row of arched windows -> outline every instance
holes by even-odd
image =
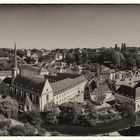
[[[24,103],[27,95],[28,97],[29,95],[30,99],[34,105],[39,106],[39,99],[38,95],[35,95],[35,93],[31,93],[30,91],[30,94],[28,90],[28,92],[22,89],[19,89],[15,87],[10,86],[12,87],[10,87],[11,95],[12,96],[17,99]]]

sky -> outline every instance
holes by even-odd
[[[17,48],[39,48],[51,49],[58,48],[89,48],[110,47],[114,47],[115,42],[119,47],[123,41],[129,46],[140,46],[140,5],[0,5],[0,47],[13,48],[16,41]]]

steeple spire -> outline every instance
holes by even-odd
[[[17,59],[16,46],[16,42],[15,42],[14,55],[14,68],[17,68]]]
[[[14,54],[14,66],[12,72],[12,83],[17,75],[18,73],[19,75],[19,70],[17,64],[17,58],[16,47],[16,43],[15,41]]]

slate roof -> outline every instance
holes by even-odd
[[[31,108],[33,107],[33,104],[31,100],[27,95],[26,97],[24,106]]]
[[[33,66],[29,65],[20,65],[19,68],[22,69],[32,70],[36,71],[40,71],[40,68],[38,67]]]
[[[96,51],[96,49],[92,49],[88,48],[86,49],[87,53],[95,53]]]
[[[23,88],[25,88],[29,90],[31,90],[39,94],[40,96],[42,92],[45,84],[46,80],[41,78],[35,77],[29,77],[21,75],[17,75],[14,80],[13,85]]]
[[[90,79],[89,86],[91,93],[96,87],[97,89],[97,85],[94,79],[93,77],[91,81]]]
[[[10,85],[12,81],[12,78],[11,77],[7,77],[5,78],[4,78],[2,82],[6,84],[9,84]]]
[[[44,76],[46,80],[47,79],[50,81],[58,81],[68,78],[72,78],[72,79],[77,77],[80,75],[76,74],[62,73],[58,73],[55,75],[46,75]]]
[[[41,67],[40,70],[40,72],[47,72],[48,70],[43,67]]]
[[[106,82],[103,82],[101,83],[97,81],[96,85],[97,83],[97,88],[95,85],[93,92],[92,91],[93,94],[104,93],[112,92],[108,86]]]
[[[139,99],[140,95],[140,88],[137,87],[140,87],[140,81],[134,86],[135,96],[136,99],[138,97]],[[137,91],[136,93],[136,90],[135,92],[136,88],[138,88]]]
[[[140,81],[133,87],[135,88],[140,87]]]
[[[83,77],[85,76],[80,76],[78,77],[73,79],[69,78],[66,78],[66,79],[51,83],[50,84],[52,88],[54,96],[55,96],[69,89],[74,87],[83,82],[87,80]]]
[[[43,67],[37,67],[30,65],[25,65],[27,64],[23,65],[20,65],[20,67],[19,65],[20,69],[26,69],[35,71],[40,72],[46,72],[48,70]]]
[[[74,49],[69,49],[67,53],[73,53]]]
[[[135,98],[135,94],[133,89],[134,88],[129,86],[123,85],[122,85],[117,89],[116,93],[121,95],[126,96],[133,98]]]

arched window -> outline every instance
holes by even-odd
[[[35,98],[34,100],[34,95],[32,95],[32,100],[33,104],[34,102]]]
[[[36,96],[36,104],[39,105],[39,98],[40,97]]]
[[[14,95],[16,98],[16,87],[14,90]]]
[[[49,102],[49,95],[46,95],[46,101]]]
[[[30,100],[33,102],[32,98],[32,94],[28,95],[30,96]]]

